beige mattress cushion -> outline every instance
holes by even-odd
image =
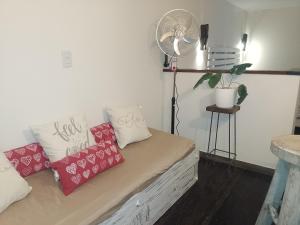
[[[79,225],[96,224],[108,217],[114,212],[127,200],[133,195],[140,191],[158,176],[163,173],[175,163],[183,158],[191,152],[194,148],[193,142],[185,138],[173,136],[161,131],[150,129],[153,136],[147,140],[140,142],[128,145],[122,152],[125,158],[125,162],[97,176],[77,189],[73,193],[65,197],[53,179],[52,172],[48,170],[38,173],[27,178],[27,180],[33,188],[32,192],[27,198],[12,205],[0,215],[0,225]]]

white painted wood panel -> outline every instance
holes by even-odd
[[[208,51],[208,55],[207,66],[208,69],[229,69],[234,65],[238,64],[240,61],[240,51],[238,48],[224,47],[210,47]]]
[[[208,63],[208,67],[220,67],[224,65],[234,65],[239,63],[239,59],[235,59],[228,58],[224,59],[215,59],[210,61],[209,59]]]
[[[108,219],[98,225],[153,225],[176,201],[198,180],[198,170],[199,152],[195,150],[182,160],[175,164],[141,192],[138,193],[133,196],[116,212]]]
[[[300,127],[300,92],[298,91],[297,101],[296,105],[295,114],[295,124],[293,124],[297,127]]]
[[[240,49],[239,48],[229,47],[224,47],[212,46],[214,47],[209,47],[208,51],[210,52],[208,53],[223,53],[227,54],[232,53],[238,54],[240,51]]]

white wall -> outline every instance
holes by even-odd
[[[185,8],[193,12],[198,18],[200,23],[210,23],[210,43],[226,46],[239,41],[243,23],[237,22],[235,26],[231,26],[237,19],[244,20],[244,12],[217,0],[209,1],[185,0],[144,1],[130,0],[126,1],[45,0],[38,1],[0,0],[0,147],[2,151],[29,143],[34,140],[27,128],[32,124],[43,123],[69,114],[83,112],[87,114],[89,124],[92,126],[105,120],[103,110],[106,105],[123,105],[139,103],[144,105],[145,116],[150,126],[169,130],[170,110],[170,98],[172,91],[172,76],[161,72],[162,57],[156,45],[154,37],[156,23],[163,13],[174,8]],[[239,80],[248,85],[249,95],[238,114],[238,159],[253,163],[273,167],[275,160],[269,152],[270,136],[287,133],[291,131],[294,110],[298,85],[298,77],[250,75],[246,75]],[[209,114],[205,112],[205,106],[213,103],[212,90],[202,87],[194,93],[191,89],[200,74],[179,74],[178,80],[180,112],[179,116],[181,121],[180,133],[195,140],[199,148],[205,151],[207,142]],[[63,69],[61,63],[61,50],[70,50],[73,55],[73,69]],[[195,59],[192,55],[179,63],[181,67],[195,67]],[[221,19],[217,16],[222,15]]]
[[[243,83],[248,87],[249,97],[242,103],[241,109],[237,114],[237,149],[238,155],[237,159],[243,161],[267,167],[274,168],[276,163],[276,159],[269,150],[271,138],[280,135],[292,133],[295,107],[299,83],[299,77],[293,76],[260,75],[244,75],[238,79],[238,82]],[[191,138],[195,141],[197,147],[202,151],[206,151],[207,147],[210,118],[211,114],[205,111],[205,107],[215,103],[214,98],[214,92],[205,85],[193,91],[192,88],[196,81],[200,78],[201,74],[189,74],[179,73],[177,77],[177,83],[180,97],[178,101],[180,109],[179,114],[180,123],[179,128],[180,135]],[[219,148],[227,148],[228,144],[228,117],[222,116],[219,129]],[[165,103],[165,112],[168,117],[170,114],[170,103],[172,83],[172,75],[168,74],[164,79],[165,87],[168,92],[164,99]],[[165,129],[169,131],[170,123],[169,116],[165,123]],[[214,141],[215,127],[213,131],[212,141]],[[216,122],[216,114],[214,122]]]
[[[207,23],[209,24],[209,33],[208,46],[233,47],[237,47],[240,42],[245,25],[247,16],[246,12],[234,6],[226,1],[222,0],[200,0],[201,19],[204,24]]]
[[[237,132],[238,130],[237,142],[238,160],[272,168],[276,165],[276,159],[269,150],[271,138],[283,134],[288,134],[292,133],[296,101],[299,83],[299,77],[293,76],[257,75],[243,75],[236,81],[246,84],[248,88],[249,95],[245,101],[241,104],[241,110],[237,114]],[[180,135],[188,137],[194,140],[198,148],[202,151],[206,151],[207,147],[210,116],[211,114],[205,111],[205,107],[214,103],[214,92],[205,85],[194,91],[192,89],[196,81],[200,78],[201,74],[189,74],[179,73],[177,77],[177,82],[179,94],[178,102],[180,107],[179,116],[180,122],[179,129]],[[245,16],[244,12],[233,6],[223,1],[213,0],[215,1],[203,1],[201,5],[202,12],[206,12],[201,20],[209,22],[211,31],[209,36],[210,44],[216,44],[220,43],[224,45],[233,44],[239,40],[245,28],[242,24],[238,23],[230,22],[236,20],[244,20]],[[170,130],[170,100],[172,93],[172,74],[167,74],[164,77],[164,130]],[[228,142],[228,125],[227,118],[221,117],[219,140],[219,148],[223,148],[227,147]],[[219,36],[222,32],[227,35],[222,39],[223,36]],[[229,29],[231,31],[226,34]],[[224,42],[227,38],[228,42]]]
[[[0,0],[0,138],[0,147],[2,151],[29,143],[34,140],[28,128],[32,124],[37,124],[47,122],[74,113],[86,113],[90,126],[95,125],[103,121],[103,110],[105,106],[112,105],[142,104],[144,108],[144,114],[150,126],[157,128],[162,128],[162,77],[161,68],[162,56],[156,45],[154,33],[157,21],[165,12],[174,8],[185,8],[197,14],[198,4],[197,0],[186,0],[142,1],[132,0],[122,1],[112,0],[108,1],[90,0],[44,0],[38,1]],[[61,55],[61,50],[71,50],[73,57],[73,67],[69,69],[62,68]]]
[[[248,12],[246,32],[249,34],[249,43],[247,49],[247,60],[254,63],[253,69],[274,70],[300,70],[300,16],[300,7],[294,7],[290,8],[286,8]]]

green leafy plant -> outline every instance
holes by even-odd
[[[237,91],[239,97],[238,100],[237,104],[240,105],[248,95],[247,88],[244,84],[240,84],[236,82],[233,81],[235,77],[240,75],[244,73],[246,69],[252,66],[252,64],[248,63],[243,63],[245,64],[236,65],[232,67],[229,71],[230,77],[229,81],[226,80],[221,72],[214,73],[210,72],[204,74],[196,83],[193,88],[194,89],[195,89],[205,81],[209,81],[208,82],[209,87],[214,88],[219,84],[219,88],[225,88],[223,89],[232,88],[232,84],[238,84]]]

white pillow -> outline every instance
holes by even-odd
[[[142,107],[140,106],[131,106],[129,107],[108,108],[107,111],[110,120],[114,129],[119,147],[122,149],[128,144],[131,143],[144,140],[152,136],[148,129],[145,119],[144,119],[141,111]]]
[[[24,198],[28,195],[32,189],[28,184],[19,174],[15,169],[10,163],[4,154],[4,153],[0,152],[0,213],[6,209],[11,204]]]
[[[96,144],[94,138],[89,129],[84,115],[76,115],[78,116],[73,116],[43,125],[33,126],[32,127],[33,132],[37,140],[41,145],[52,163],[62,159],[66,156],[77,152],[88,147],[92,146]]]

